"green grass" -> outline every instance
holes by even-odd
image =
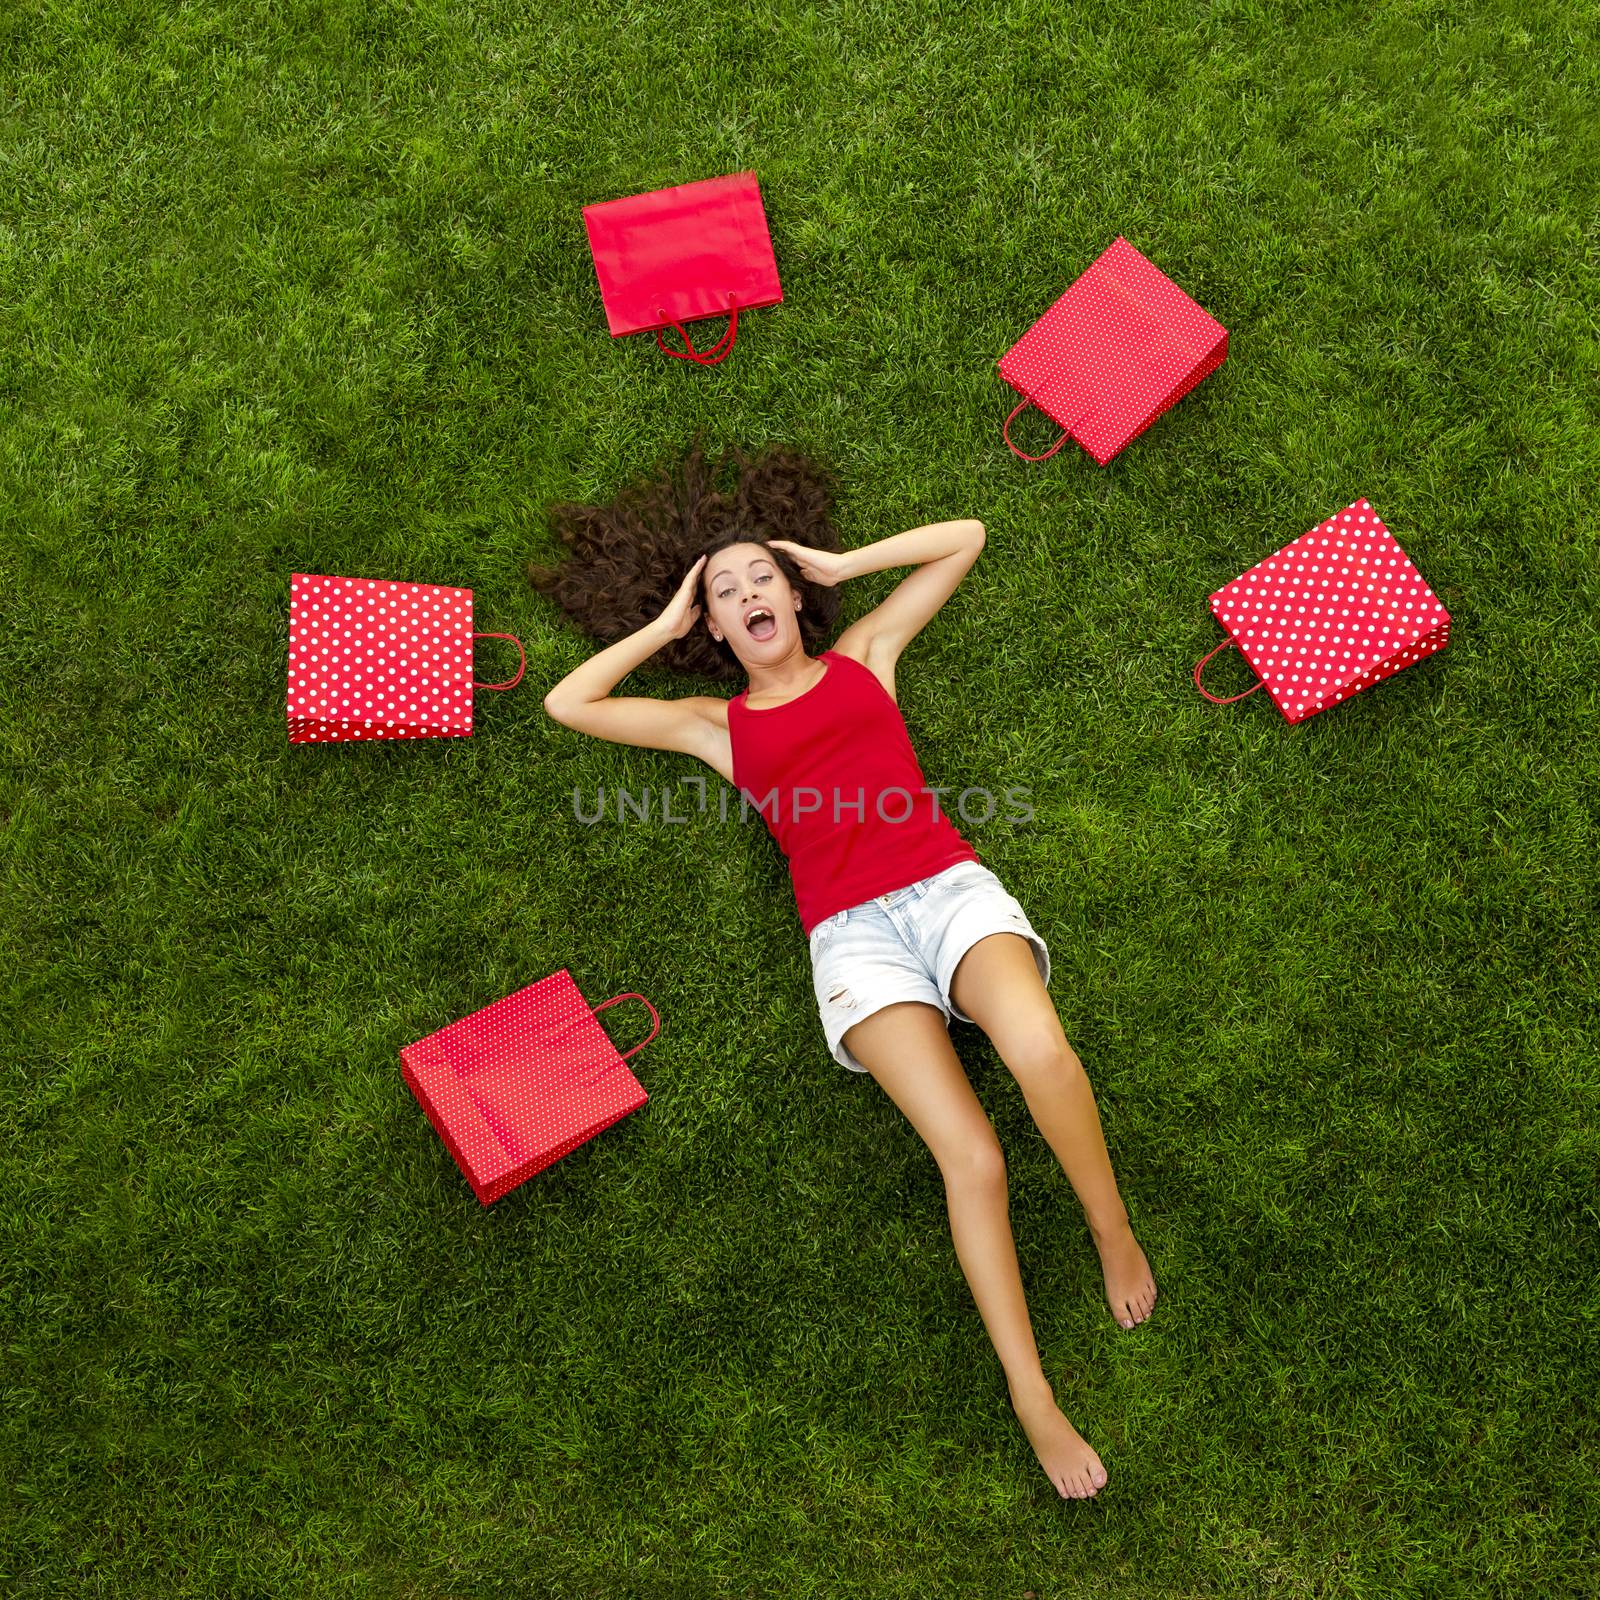
[[[4,879],[3,1588],[15,1595],[1438,1596],[1591,1594],[1597,1541],[1596,950],[1597,14],[1594,5],[864,5],[53,4],[16,0],[0,13],[0,310]],[[1064,1505],[1035,1464],[954,1256],[934,1162],[882,1091],[827,1059],[783,860],[761,827],[580,827],[571,791],[671,784],[695,763],[582,739],[543,716],[539,695],[591,649],[522,580],[552,499],[609,495],[700,430],[712,441],[799,443],[837,470],[848,544],[947,516],[980,515],[989,545],[961,590],[901,660],[900,699],[930,782],[1030,787],[1034,821],[965,830],[1050,942],[1059,1012],[1096,1085],[1112,1155],[1163,1295],[1137,1335],[1112,1326],[1077,1206],[1011,1079],[976,1029],[955,1036],[1009,1158],[1014,1226],[1046,1371],[1111,1472],[1097,1503]],[[650,1104],[484,1213],[401,1083],[398,1046],[563,965],[590,999],[641,989],[666,1026],[634,1061]],[[1296,729],[1260,697],[1223,710],[1196,696],[1187,670],[1217,639],[1208,592],[1357,495],[1370,498],[1456,618],[1444,653]],[[470,584],[484,623],[527,642],[526,683],[481,701],[472,740],[289,749],[283,707],[289,572],[295,569]],[[1026,468],[1003,449],[997,357],[1117,232],[1146,251],[1232,331],[1227,364],[1103,471],[1074,450]],[[742,321],[735,355],[703,372],[606,333],[579,215],[584,202],[749,166],[761,175],[787,299]],[[846,590],[854,618],[898,580],[883,572]],[[641,670],[633,693],[703,689]],[[1219,658],[1216,693],[1248,680]]]

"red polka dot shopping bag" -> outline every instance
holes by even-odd
[[[287,702],[288,742],[471,736],[474,688],[509,689],[520,681],[526,661],[519,641],[509,634],[472,632],[472,590],[441,585],[296,573],[291,576]],[[512,680],[485,685],[472,680],[474,638],[505,638],[516,644],[523,661]]]
[[[400,1049],[403,1077],[483,1205],[491,1203],[646,1102],[648,1095],[624,1062],[658,1033],[661,1023],[651,1003],[640,994],[619,994],[591,1009],[565,968]],[[620,1056],[598,1020],[597,1013],[625,999],[639,999],[656,1023],[645,1039]]]
[[[998,361],[1000,376],[1022,396],[1001,430],[1008,446],[1024,461],[1049,460],[1071,437],[1102,467],[1224,361],[1227,353],[1228,331],[1120,235]],[[1043,455],[1026,455],[1010,440],[1009,425],[1028,404],[1035,405],[1065,431]]]
[[[1357,500],[1210,595],[1211,609],[1230,635],[1193,668],[1194,684],[1209,701],[1226,705],[1264,687],[1290,723],[1299,722],[1442,648],[1448,642],[1451,617],[1368,502]],[[1206,691],[1200,677],[1207,662],[1229,644],[1239,648],[1260,681],[1240,694],[1221,698]]]
[[[655,329],[657,344],[666,354],[707,366],[719,362],[733,349],[740,311],[780,303],[783,295],[756,174],[747,171],[584,206],[583,215],[610,333],[614,337]],[[714,346],[697,351],[682,324],[691,320],[728,315],[728,328]],[[662,341],[661,329],[675,327],[685,346],[680,351]]]

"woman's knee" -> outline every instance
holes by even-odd
[[[1033,1084],[1048,1085],[1060,1083],[1084,1074],[1081,1062],[1057,1025],[1053,1028],[1041,1027],[1007,1039],[1002,1059],[1014,1077],[1025,1089]]]
[[[1005,1186],[1007,1169],[1002,1148],[993,1129],[985,1121],[983,1133],[975,1132],[941,1154],[939,1164],[947,1182],[990,1188]]]

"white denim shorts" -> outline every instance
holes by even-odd
[[[867,1071],[842,1042],[842,1035],[857,1022],[890,1004],[917,1000],[939,1008],[946,1020],[972,1021],[950,999],[950,985],[960,959],[979,940],[995,932],[1016,932],[1030,943],[1042,981],[1049,984],[1050,952],[1019,904],[990,869],[975,861],[962,861],[933,875],[834,914],[815,925],[809,939],[815,995],[830,1054],[842,1065],[858,1073]]]

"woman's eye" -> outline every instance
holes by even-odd
[[[770,581],[771,574],[758,575],[756,582]]]

